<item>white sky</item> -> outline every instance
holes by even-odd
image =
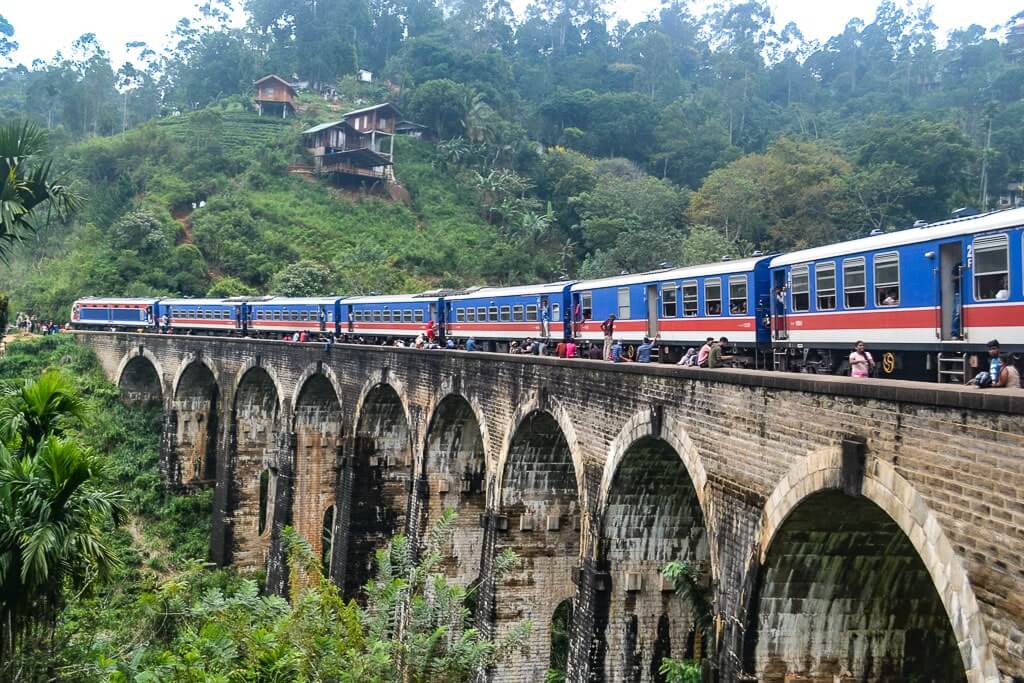
[[[196,0],[30,0],[21,2],[0,2],[0,12],[13,25],[20,48],[14,55],[15,60],[27,64],[37,58],[48,59],[58,50],[66,50],[72,41],[83,33],[94,32],[111,55],[116,67],[126,59],[125,42],[140,40],[161,48],[179,18],[191,14]],[[852,16],[870,20],[879,0],[769,0],[780,28],[790,21],[795,21],[807,37],[823,41],[841,30]],[[933,0],[934,18],[942,33],[976,23],[988,28],[1007,21],[1012,15],[1024,9],[1024,0]],[[612,0],[617,16],[635,22],[661,6],[660,0]],[[512,0],[513,6],[520,12],[529,0]],[[696,0],[697,7],[710,5],[710,0]]]

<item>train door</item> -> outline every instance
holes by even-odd
[[[647,336],[653,339],[658,335],[659,299],[658,285],[654,284],[649,284],[646,288],[647,318]]]
[[[957,241],[941,244],[939,249],[938,282],[938,291],[940,310],[940,317],[941,339],[945,341],[962,340],[962,324],[963,274],[964,267],[962,243]]]
[[[788,324],[786,316],[786,305],[785,301],[786,285],[786,272],[783,267],[774,271],[772,275],[773,290],[772,297],[772,338],[776,340],[784,340],[788,338]]]

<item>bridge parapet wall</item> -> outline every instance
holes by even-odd
[[[404,519],[414,535],[441,501],[438,481],[457,486],[459,473],[431,470],[444,458],[428,457],[430,430],[439,403],[450,394],[466,400],[459,419],[483,421],[445,437],[444,450],[461,453],[450,441],[463,432],[481,444],[469,450],[485,460],[483,533],[470,525],[466,538],[488,550],[520,542],[527,568],[547,566],[571,576],[531,576],[528,569],[504,579],[507,589],[572,581],[577,587],[569,656],[572,679],[627,680],[626,660],[642,680],[652,680],[655,657],[686,655],[688,634],[632,633],[631,629],[676,629],[660,617],[678,615],[657,573],[657,551],[622,564],[622,553],[663,541],[643,528],[680,530],[646,518],[607,520],[610,493],[626,452],[639,440],[662,443],[679,457],[693,488],[679,490],[700,508],[679,517],[703,525],[681,547],[701,548],[700,579],[710,586],[716,618],[706,648],[716,648],[721,680],[734,680],[744,668],[763,681],[780,681],[791,673],[825,681],[875,660],[906,668],[923,650],[903,638],[895,651],[865,655],[824,632],[805,638],[838,650],[808,666],[777,652],[766,630],[773,624],[796,623],[781,605],[794,594],[762,595],[779,565],[774,551],[818,531],[829,537],[842,519],[800,531],[816,494],[830,490],[871,505],[852,517],[872,520],[875,541],[905,536],[930,580],[970,681],[1010,681],[1024,670],[1024,394],[923,384],[731,370],[708,370],[497,355],[338,345],[329,354],[319,345],[174,336],[78,333],[78,339],[92,347],[115,382],[131,357],[151,358],[160,376],[165,407],[173,410],[175,377],[199,357],[218,379],[219,451],[213,557],[227,562],[232,534],[246,533],[234,513],[240,508],[229,489],[236,454],[235,393],[248,368],[267,368],[281,398],[275,430],[295,430],[293,402],[312,375],[323,375],[338,395],[339,408],[319,411],[331,417],[322,446],[295,453],[295,438],[279,440],[264,459],[294,460],[307,451],[336,461],[316,464],[316,504],[283,496],[273,502],[274,524],[319,529],[323,522],[325,473],[337,472],[337,518],[333,568],[340,573],[356,558],[345,548],[352,486],[358,486],[359,428],[366,396],[378,385],[390,385],[402,406],[403,429],[392,424],[382,436],[407,438],[411,464]],[[551,462],[540,447],[513,438],[529,414],[548,414],[564,436],[578,490],[552,515],[530,500],[506,507],[500,493],[508,481],[529,485],[520,472],[508,480],[510,454],[525,443],[535,462]],[[483,596],[482,620],[513,611],[546,628],[561,597],[552,591],[551,602],[498,609]],[[538,561],[556,552],[541,537],[561,538],[568,523],[579,527],[578,543],[560,545],[579,555],[562,562]],[[548,662],[518,662],[514,669],[496,673],[498,680],[531,680]],[[846,598],[838,594],[816,606],[823,621]],[[614,511],[625,501],[643,501],[643,490],[611,495]],[[857,620],[833,621],[828,627],[841,637]],[[853,563],[871,554],[856,547],[844,558]],[[908,624],[909,639],[928,625]],[[871,670],[868,680],[885,680],[883,671]],[[310,471],[291,462],[288,473]],[[877,506],[891,525],[872,516]]]

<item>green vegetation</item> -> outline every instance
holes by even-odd
[[[490,640],[469,626],[473,591],[448,584],[439,568],[455,522],[451,512],[435,524],[417,562],[408,539],[399,536],[377,554],[377,575],[365,586],[366,607],[344,602],[304,540],[290,528],[285,530],[291,592],[289,599],[261,594],[257,579],[229,570],[212,569],[204,563],[211,529],[212,492],[173,496],[162,489],[157,464],[161,416],[156,406],[127,408],[120,403],[118,389],[105,380],[93,355],[64,336],[13,342],[0,362],[0,378],[6,387],[0,402],[0,644],[0,680],[39,681],[188,681],[315,680],[328,682],[467,681],[521,647],[532,626],[521,622],[499,641]],[[494,562],[499,575],[519,562],[509,551]]]
[[[160,53],[141,43],[130,44],[134,61],[116,70],[92,33],[49,61],[0,69],[0,111],[6,119],[29,118],[50,131],[51,152],[89,204],[73,222],[52,224],[14,253],[14,268],[2,279],[16,309],[62,320],[73,297],[85,294],[218,295],[269,291],[363,293],[604,275],[765,251],[792,249],[943,218],[960,205],[994,208],[1023,180],[1024,36],[1014,15],[995,31],[970,25],[940,36],[927,5],[905,6],[882,0],[873,17],[849,22],[842,32],[821,43],[805,39],[796,25],[779,26],[764,0],[730,0],[697,15],[688,3],[669,3],[640,23],[609,26],[609,3],[535,0],[519,18],[499,3],[422,1],[367,3],[245,0],[246,25],[233,26],[224,0],[204,3],[173,29],[171,48]],[[395,172],[410,201],[395,201],[286,172],[289,165],[306,161],[297,134],[306,126],[385,99],[433,129],[437,143],[398,139]],[[298,74],[311,88],[299,96],[296,118],[257,117],[251,99],[252,81],[268,73]],[[0,64],[11,55],[18,28],[0,19]],[[355,80],[357,66],[374,72],[373,84]]]

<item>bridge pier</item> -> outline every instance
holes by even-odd
[[[407,531],[415,543],[447,507],[459,512],[444,573],[463,586],[479,582],[477,617],[481,630],[501,636],[524,617],[536,623],[529,650],[491,673],[494,682],[542,679],[554,652],[569,681],[656,681],[660,657],[702,656],[720,681],[954,681],[1014,683],[1024,677],[1024,537],[1024,437],[1020,430],[1024,397],[1011,393],[887,381],[630,365],[476,353],[456,353],[339,345],[327,354],[322,347],[267,341],[78,332],[130,401],[163,398],[168,484],[201,485],[215,466],[217,481],[211,554],[216,562],[268,572],[267,590],[284,591],[286,579],[279,530],[291,523],[330,564],[329,573],[348,595],[357,595],[371,568],[372,553],[394,532]],[[676,595],[661,581],[660,569],[671,560],[687,561],[711,614],[708,637],[696,637],[700,605]],[[857,477],[851,478],[842,445],[852,434],[863,442]],[[505,548],[518,552],[524,563],[495,581],[495,560]],[[200,354],[215,382],[184,381]],[[566,634],[550,632],[570,604],[573,615]]]

